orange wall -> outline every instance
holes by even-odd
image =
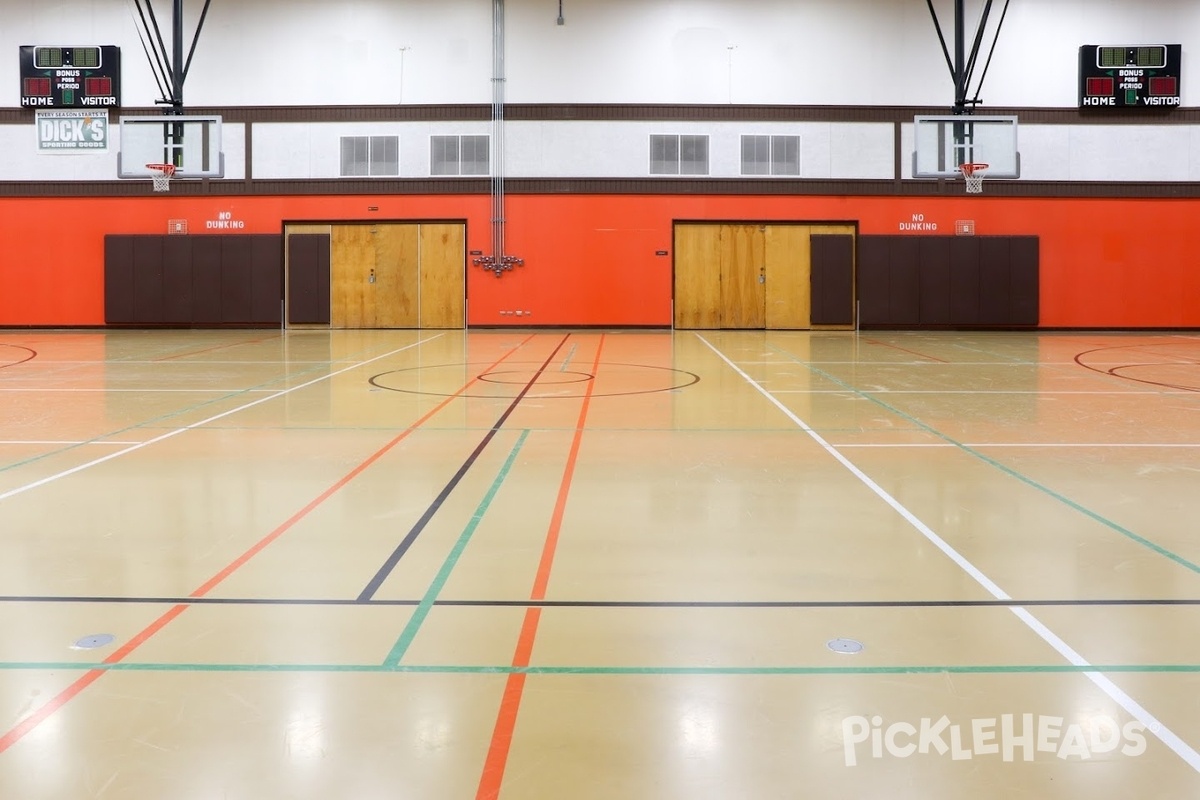
[[[953,234],[955,219],[974,219],[978,234],[1034,234],[1041,238],[1041,325],[1048,327],[1200,327],[1200,200],[1128,200],[932,197],[847,197],[571,195],[508,196],[508,253],[524,258],[527,264],[499,278],[476,267],[468,266],[469,322],[474,325],[671,325],[671,258],[654,255],[656,250],[671,250],[672,220],[857,220],[864,234],[897,233],[918,214],[940,234]],[[205,233],[207,223],[227,214],[247,233],[280,232],[283,220],[464,219],[468,221],[468,249],[490,252],[490,199],[486,196],[165,197],[123,198],[0,198],[0,325],[83,326],[103,324],[103,238],[106,233],[165,233],[168,219],[187,219],[191,233]],[[531,313],[528,318],[500,314],[518,310]]]

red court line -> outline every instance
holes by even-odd
[[[941,363],[950,363],[949,361],[920,353],[916,351],[895,345],[870,339],[865,338],[862,340],[874,345],[891,348],[901,351],[926,359]]]
[[[189,595],[192,599],[205,596],[233,573],[292,527],[419,428],[479,380],[476,376],[454,393],[446,397],[432,409],[272,531]],[[68,687],[0,737],[0,753],[4,752],[78,695],[108,670],[94,669],[85,673]],[[164,613],[101,662],[106,665],[119,663],[187,609],[189,605],[175,605]],[[535,336],[531,334],[481,373],[486,374],[511,356]]]
[[[251,339],[247,342],[234,342],[227,344],[215,344],[211,347],[200,350],[193,350],[188,353],[181,353],[174,355],[165,355],[157,359],[151,359],[151,361],[169,361],[173,359],[185,359],[185,357],[202,353],[211,353],[212,350],[221,350],[234,347],[241,347],[242,344],[256,344],[280,337],[277,332],[275,336],[265,336],[259,339]]]
[[[494,800],[499,797],[526,679],[526,673],[509,673],[476,795],[476,800]],[[595,381],[588,382],[542,553],[531,592],[531,600],[539,601],[544,599],[554,559],[566,505],[573,478]],[[534,605],[526,610],[512,662],[513,667],[525,667],[529,666],[542,608]],[[602,333],[591,370],[594,376],[598,371],[604,340]]]

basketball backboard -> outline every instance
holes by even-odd
[[[962,164],[985,163],[989,165],[986,177],[1015,179],[1020,177],[1020,157],[1017,147],[1017,116],[982,116],[961,115],[957,116],[919,116],[915,118],[914,131],[913,178],[960,178]]]
[[[171,164],[175,166],[174,178],[221,178],[224,174],[224,162],[221,141],[221,116],[187,116],[170,116],[121,117],[119,131],[118,177],[123,179],[150,178],[154,172],[146,164]]]

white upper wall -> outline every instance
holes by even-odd
[[[949,105],[953,95],[951,80],[924,0],[563,0],[566,25],[556,26],[556,0],[507,0],[507,100],[516,103],[724,103],[824,105]],[[215,0],[211,8],[184,91],[189,106],[422,104],[487,103],[491,96],[491,0]],[[1078,46],[1085,44],[1183,43],[1183,105],[1200,106],[1200,28],[1200,3],[1195,0],[1012,0],[982,96],[986,106],[1072,107],[1077,103]],[[116,44],[122,48],[124,105],[149,106],[159,95],[139,42],[132,0],[0,0],[0,107],[19,106],[18,51],[20,45]],[[951,0],[934,0],[948,36],[953,25]],[[203,2],[184,0],[189,39]],[[161,25],[169,30],[171,2],[153,0]],[[983,0],[968,0],[968,27],[973,31]],[[1004,4],[995,2],[992,29]]]

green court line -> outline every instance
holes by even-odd
[[[1076,511],[1135,542],[1169,559],[1194,573],[1200,574],[1200,566],[1164,547],[1132,531],[995,459],[955,439],[917,418],[799,358],[787,351],[774,345],[767,345],[772,349],[784,355],[815,373],[832,381],[897,416],[913,424],[1013,478],[1055,499]]]
[[[523,430],[496,477],[452,548],[419,604],[414,611],[400,636],[384,660],[384,667],[396,666],[405,655],[435,603],[461,556],[513,466],[517,456],[529,435],[530,430]]]
[[[169,426],[155,426],[151,423],[161,422],[228,400],[235,399],[255,390],[265,388],[285,380],[301,377],[328,367],[339,362],[331,361],[321,363],[295,373],[289,373],[266,382],[251,386],[223,396],[211,399],[146,420],[117,430],[102,434],[76,444],[66,446],[15,462],[0,467],[0,473],[8,471],[92,444],[134,430],[175,429]],[[369,351],[370,347],[356,352],[351,358]]]
[[[1200,674],[1200,664],[1092,665],[963,665],[853,666],[777,666],[749,667],[727,666],[522,666],[498,665],[313,664],[151,663],[123,662],[113,664],[70,662],[0,662],[0,671],[78,671],[206,673],[338,673],[507,675],[513,674],[603,676],[776,676],[972,674],[989,675],[1115,673],[1152,674]]]

